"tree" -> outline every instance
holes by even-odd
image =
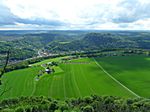
[[[10,50],[7,51],[6,61],[2,70],[0,74],[0,85],[2,85],[2,83],[1,79],[4,74],[9,61],[10,54]]]
[[[8,50],[6,56],[6,60],[3,68],[1,72],[0,73],[0,85],[2,85],[2,77],[4,74],[9,61],[10,55],[10,50]],[[4,86],[4,87],[3,91],[0,93],[0,97],[1,96],[6,92],[11,89],[9,88],[7,88],[5,84]],[[6,84],[8,83],[7,81]]]
[[[88,105],[83,108],[83,112],[94,112],[94,110],[92,106]]]

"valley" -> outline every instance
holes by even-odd
[[[0,31],[0,74],[2,74],[0,78],[1,82],[0,87],[0,111],[9,112],[14,111],[29,111],[36,112],[54,110],[66,110],[70,111],[75,110],[75,112],[81,112],[87,109],[92,110],[89,112],[94,112],[93,109],[97,112],[102,109],[103,111],[110,112],[110,110],[116,110],[116,112],[122,112],[130,110],[136,111],[141,110],[149,110],[149,98],[150,94],[149,90],[150,76],[149,74],[150,70],[150,32],[148,31],[75,31],[14,31],[10,32]],[[10,55],[6,54],[9,50]],[[5,64],[8,58],[8,64]],[[6,68],[3,67],[6,65]]]

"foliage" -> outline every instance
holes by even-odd
[[[14,62],[21,60],[38,56],[38,52],[39,50],[43,50],[51,54],[67,53],[71,52],[70,53],[78,51],[78,52],[85,51],[101,50],[106,49],[114,49],[123,48],[128,49],[126,48],[134,49],[132,48],[138,49],[136,48],[145,49],[150,49],[150,33],[148,32],[141,32],[119,31],[114,32],[114,31],[103,32],[97,31],[44,31],[38,31],[40,32],[32,31],[1,31],[0,34],[0,55],[1,55],[5,54],[8,49],[8,48],[12,48],[12,55],[10,60]]]
[[[80,51],[87,51],[104,49],[123,48],[127,48],[134,49],[132,48],[150,49],[150,33],[148,32],[119,32],[120,31],[116,32],[111,31],[113,32],[99,32],[93,33],[87,32],[87,34],[83,36],[85,37],[80,39],[71,41],[72,42],[62,44],[58,42],[56,42],[50,43],[46,45],[45,49],[48,49],[50,53],[51,52],[57,53],[62,52]]]
[[[11,48],[13,52],[12,52],[11,56],[12,55],[10,60],[14,62],[19,60],[23,60],[29,58],[35,57],[38,56],[38,51],[39,49],[43,49],[44,46],[52,42],[56,42],[55,41],[62,43],[60,42],[66,42],[70,41],[74,38],[79,37],[80,39],[80,32],[74,32],[52,31],[0,31],[0,55],[1,55],[5,54],[9,47],[10,48]]]
[[[17,112],[23,112],[21,111],[28,112],[55,112],[53,111],[66,112],[74,111],[81,112],[148,112],[150,109],[150,100],[148,99],[141,98],[131,99],[126,99],[118,97],[112,96],[100,96],[92,95],[94,96],[90,96],[90,102],[87,102],[87,98],[85,98],[69,99],[64,101],[58,100],[53,99],[44,97],[21,97],[14,99],[10,99],[4,100],[0,102],[0,111],[3,112],[10,112],[15,110]]]

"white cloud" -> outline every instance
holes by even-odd
[[[37,22],[33,22],[35,20],[37,21],[38,19],[42,20],[51,21],[58,21],[64,23],[64,26],[61,25],[54,28],[63,29],[115,29],[131,29],[129,28],[139,29],[140,27],[147,28],[149,28],[144,24],[148,21],[146,19],[150,18],[150,14],[148,14],[148,7],[150,3],[150,1],[148,0],[3,0],[4,5],[9,8],[11,13],[19,18],[23,19],[24,20],[26,19],[32,21],[32,22],[27,24],[23,23],[16,22],[16,27],[27,27],[31,24]],[[35,29],[38,25],[38,28],[49,27],[53,29],[52,25],[41,24],[35,25]],[[144,22],[139,23],[137,22],[142,21]],[[49,24],[51,23],[49,22],[45,22]]]
[[[100,14],[101,15],[105,13],[105,11],[107,11],[109,7],[115,6],[118,2],[119,0],[97,0],[37,0],[5,0],[5,4],[9,7],[12,13],[21,18],[26,19],[32,19],[39,18],[52,19],[64,21],[74,23],[83,22],[89,18],[83,18],[84,16],[88,16],[88,17],[92,16],[91,18]]]

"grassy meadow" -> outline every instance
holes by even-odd
[[[60,61],[60,58],[45,60],[41,62],[34,64],[30,67],[25,69],[17,70],[10,72],[6,73],[2,79],[4,84],[0,91],[4,90],[4,89],[8,90],[0,99],[11,98],[21,96],[46,96],[59,99],[64,99],[71,98],[82,97],[94,94],[99,95],[111,95],[125,97],[136,97],[134,94],[119,84],[106,74],[105,70],[106,71],[119,82],[132,91],[142,97],[150,97],[149,87],[150,88],[149,82],[150,84],[150,58],[142,56],[129,56],[131,57],[125,56],[127,57],[112,57],[94,58],[96,59],[90,58],[85,58],[77,59],[65,62],[59,64],[59,66],[55,67],[55,73],[49,74],[44,74],[37,82],[36,77],[40,70],[44,70],[44,68],[40,65],[52,61]],[[103,69],[98,66],[98,64],[103,67]]]
[[[150,59],[149,57],[141,56],[127,56],[123,57],[112,57],[98,58],[96,59],[103,67],[106,71],[110,73],[113,77],[119,81],[124,85],[133,91],[137,94],[142,97],[150,97],[150,90],[149,92],[150,84]]]

